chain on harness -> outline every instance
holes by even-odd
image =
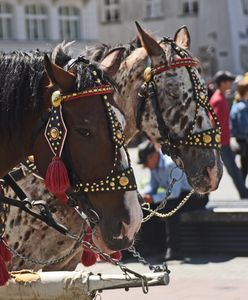
[[[221,133],[221,128],[217,117],[208,101],[207,91],[205,85],[200,82],[195,69],[199,65],[199,62],[188,56],[188,52],[181,48],[170,38],[163,38],[161,42],[171,45],[172,48],[180,58],[172,61],[169,65],[165,64],[159,65],[153,68],[151,67],[147,67],[144,72],[144,82],[142,85],[138,94],[136,121],[137,128],[142,129],[142,117],[146,106],[146,102],[150,99],[157,121],[160,138],[161,149],[163,154],[167,154],[173,158],[177,158],[177,153],[176,148],[181,145],[198,147],[220,149]],[[166,124],[163,117],[157,93],[157,88],[154,79],[155,76],[168,71],[186,66],[192,84],[193,92],[193,98],[196,103],[195,114],[190,128],[185,138],[172,137],[169,128]],[[142,205],[143,209],[150,213],[143,219],[143,223],[149,220],[153,215],[161,218],[166,218],[171,216],[183,206],[194,192],[193,190],[182,200],[176,208],[167,213],[159,213],[158,211],[164,208],[170,195],[174,185],[177,180],[172,177],[172,180],[166,192],[165,199],[159,204],[155,210],[151,210],[149,202]],[[210,116],[211,114],[216,127],[196,133],[193,133],[196,123],[197,117],[200,107],[203,107]]]
[[[75,192],[82,193],[107,191],[130,190],[136,190],[136,184],[132,169],[130,165],[130,158],[124,143],[125,138],[120,124],[110,104],[107,100],[107,94],[113,93],[113,88],[109,85],[95,87],[82,92],[76,93],[69,95],[63,95],[59,92],[55,91],[52,96],[52,107],[45,131],[45,135],[51,150],[55,156],[50,167],[57,163],[56,168],[61,162],[61,155],[66,138],[67,130],[63,119],[62,110],[62,102],[68,102],[80,98],[93,95],[103,95],[102,100],[105,107],[109,122],[115,149],[114,154],[114,162],[110,175],[105,178],[92,182],[81,183],[79,180],[75,187]],[[120,267],[125,274],[131,273],[142,279],[143,292],[148,292],[148,284],[145,276],[131,270],[107,254],[101,251],[95,246],[87,241],[83,240],[84,232],[79,236],[73,234],[65,227],[54,220],[46,204],[42,201],[34,201],[30,202],[26,195],[17,188],[20,200],[11,199],[3,196],[1,199],[5,202],[3,205],[9,208],[9,204],[19,207],[26,212],[39,219],[68,237],[76,241],[76,243],[70,251],[63,256],[52,260],[43,261],[27,257],[10,247],[0,234],[3,244],[8,250],[15,255],[19,256],[23,260],[42,265],[55,264],[62,261],[74,253],[78,245],[82,245],[86,248],[96,253],[107,261]],[[116,171],[118,151],[122,146],[127,155],[129,167],[124,170]],[[59,191],[65,191],[68,187],[68,179],[64,172],[67,171],[62,168],[62,172],[64,177],[60,183]],[[147,265],[148,264],[151,270],[169,272],[166,266],[156,268],[148,263],[143,258],[142,263]],[[16,185],[8,174],[6,177],[12,187]],[[34,162],[31,160],[30,167],[33,173],[36,169]],[[4,219],[0,219],[5,226],[7,215],[7,211]],[[53,178],[53,173],[50,169],[50,177]],[[4,234],[4,227],[0,232]],[[9,275],[6,269],[8,279]],[[94,75],[98,75],[95,71]],[[35,213],[32,209],[35,208]],[[27,160],[28,165],[30,161]]]

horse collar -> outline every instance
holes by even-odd
[[[187,57],[187,52],[176,45],[175,42],[165,37],[162,41],[170,44],[180,58],[175,60],[169,65],[160,65],[153,68],[147,67],[144,72],[144,82],[142,85],[138,94],[138,106],[136,118],[136,122],[137,128],[141,129],[141,120],[147,98],[150,98],[152,102],[152,106],[157,119],[158,128],[161,138],[160,143],[162,146],[163,153],[166,153],[173,157],[176,153],[175,152],[176,146],[183,145],[220,149],[220,137],[221,131],[219,122],[212,108],[208,102],[207,91],[204,85],[199,80],[193,68],[197,66],[198,62],[191,58]],[[195,115],[190,129],[185,138],[175,138],[170,136],[169,127],[165,124],[158,99],[156,85],[154,81],[154,76],[172,69],[180,68],[181,67],[186,67],[192,83],[194,96],[193,99],[196,99],[196,104]],[[210,114],[213,118],[216,126],[217,127],[197,133],[193,133],[197,118],[198,112],[200,107],[204,107]]]

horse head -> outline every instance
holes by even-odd
[[[147,95],[145,114],[142,115],[140,125],[143,131],[147,133],[150,138],[160,143],[162,147],[162,151],[170,155],[174,160],[176,164],[186,172],[189,182],[196,192],[205,193],[215,190],[217,188],[222,175],[222,165],[219,151],[220,143],[220,127],[217,119],[208,103],[207,92],[204,82],[198,70],[199,62],[189,53],[190,43],[190,34],[185,26],[181,28],[177,31],[173,40],[164,38],[159,44],[145,32],[137,24],[139,37],[151,61],[150,65],[145,71],[144,76]],[[215,123],[213,126],[208,114],[211,114]],[[153,128],[152,133],[150,128]]]
[[[40,132],[35,141],[34,150],[35,163],[42,176],[46,177],[47,187],[61,198],[68,204],[77,206],[85,212],[93,227],[93,240],[100,249],[108,253],[117,250],[128,248],[133,242],[134,238],[140,227],[142,218],[142,212],[140,206],[134,177],[127,151],[124,145],[123,129],[125,122],[124,116],[115,103],[112,96],[113,88],[105,74],[108,70],[108,61],[105,61],[104,70],[93,65],[81,57],[68,61],[64,69],[50,61],[48,57],[45,57],[45,68],[49,80],[49,84],[46,89],[46,97],[53,100],[45,130]],[[114,72],[113,68],[109,71]]]
[[[138,36],[141,46],[137,46],[123,58],[119,70],[114,78],[118,84],[121,96],[116,96],[116,101],[126,113],[126,119],[131,122],[127,127],[127,136],[132,136],[137,129],[142,131],[155,143],[159,143],[163,152],[169,154],[178,166],[185,171],[189,182],[197,193],[206,193],[216,189],[222,176],[222,164],[219,150],[220,144],[220,127],[217,119],[208,103],[207,93],[204,81],[199,72],[199,61],[193,57],[189,51],[190,45],[190,36],[186,26],[182,27],[176,32],[174,40],[165,38],[158,42],[140,27],[137,22]],[[124,100],[127,96],[131,99],[127,105]],[[213,122],[211,122],[209,114],[212,115]]]

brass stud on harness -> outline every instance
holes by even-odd
[[[129,180],[126,176],[122,176],[119,180],[120,185],[123,186],[127,186],[129,182]]]
[[[57,107],[60,105],[63,99],[61,95],[60,91],[56,90],[58,91],[54,91],[51,97],[51,100],[52,106],[56,108]]]
[[[150,82],[153,76],[151,67],[147,67],[144,71],[144,81],[148,83],[149,82]]]
[[[219,144],[221,141],[221,135],[220,134],[216,134],[215,139],[215,141]]]
[[[121,131],[117,131],[116,135],[118,139],[122,139],[123,135],[122,135]]]
[[[28,160],[32,163],[34,163],[34,155],[30,155],[29,157],[28,155]]]
[[[203,142],[207,144],[209,144],[212,140],[211,136],[207,134],[203,136]]]
[[[57,140],[59,136],[59,130],[57,128],[53,127],[50,131],[50,135],[53,140]]]

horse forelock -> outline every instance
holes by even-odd
[[[78,92],[84,90],[88,88],[97,86],[100,84],[106,84],[110,82],[114,85],[114,83],[110,77],[104,72],[99,68],[98,59],[100,60],[104,55],[105,51],[107,52],[108,46],[104,44],[98,44],[95,46],[90,46],[85,48],[81,55],[85,58],[90,61],[90,64],[86,64],[79,60],[74,63],[72,67],[76,75],[76,87]],[[74,52],[71,46],[72,46],[74,42],[67,43],[63,42],[56,46],[52,52],[51,56],[52,62],[63,68],[68,66],[67,65],[74,57]],[[100,82],[99,82],[95,79],[100,79]],[[94,75],[94,72],[96,72],[97,76]]]
[[[64,43],[66,42],[64,40],[63,42],[57,45],[53,50],[51,54],[51,56],[52,62],[62,67],[64,67],[72,57],[71,49],[71,45],[75,42]]]

